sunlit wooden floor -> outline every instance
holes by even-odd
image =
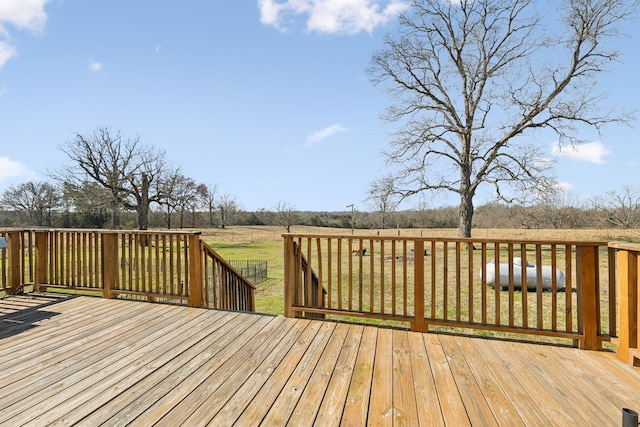
[[[425,334],[363,326],[117,300],[51,296],[11,297],[0,301],[0,426],[84,425],[245,426],[405,425],[410,426],[517,425],[620,426],[622,407],[640,410],[640,370],[618,361],[612,353],[581,351],[569,348],[439,334]]]

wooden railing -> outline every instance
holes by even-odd
[[[199,232],[73,230],[67,229],[12,230],[0,231],[0,236],[7,240],[7,248],[0,251],[0,290],[8,294],[17,292],[26,285],[33,286],[35,291],[44,291],[50,288],[63,288],[68,290],[98,292],[105,298],[122,297],[152,301],[185,304],[191,306],[254,311],[254,285],[244,278],[205,243],[201,241]]]
[[[380,237],[286,234],[284,238],[285,262],[285,315],[303,317],[321,314],[331,317],[371,318],[381,321],[408,322],[413,330],[426,331],[435,326],[466,328],[571,339],[583,349],[601,349],[602,343],[616,336],[616,287],[614,250],[602,242],[538,241]],[[303,279],[312,273],[317,275],[318,283]],[[315,298],[321,287],[327,292],[324,299]]]
[[[614,243],[609,243],[609,247],[616,251],[619,290],[618,311],[619,315],[618,342],[617,353],[619,357],[636,367],[640,367],[640,353],[639,349],[640,339],[640,318],[639,314],[640,302],[640,244]]]
[[[241,311],[255,311],[255,303],[254,296],[255,286],[247,281],[237,270],[232,267],[215,251],[206,243],[202,242],[203,254],[204,291],[205,305],[215,307],[224,307],[225,309]]]
[[[7,294],[19,292],[25,283],[33,282],[34,272],[33,266],[34,252],[33,234],[20,230],[4,231],[0,230],[0,236],[7,247],[0,249],[0,292]]]

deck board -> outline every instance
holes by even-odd
[[[353,325],[349,330],[335,367],[332,372],[330,380],[324,392],[324,397],[314,424],[322,426],[339,426],[343,410],[345,406],[350,383],[353,376],[353,371],[364,329],[364,327],[359,325]]]
[[[291,414],[288,422],[294,425],[303,425],[310,419],[315,419],[317,415],[329,384],[333,372],[335,372],[339,357],[345,344],[349,331],[353,327],[346,324],[338,324],[335,329],[322,354],[305,388],[300,396],[300,400]]]
[[[522,409],[520,413],[524,421],[528,420],[521,414],[537,414],[544,415],[550,421],[551,425],[579,425],[579,415],[575,412],[573,407],[564,407],[560,397],[555,395],[555,391],[550,385],[530,367],[539,363],[535,354],[530,354],[526,347],[516,346],[504,342],[490,341],[490,345],[498,356],[504,363],[505,369],[496,371],[502,374],[502,383],[519,383],[516,388],[519,392],[518,401],[532,403],[533,407],[528,406]],[[577,380],[571,387],[580,386]],[[554,369],[553,364],[549,363],[549,369]],[[553,358],[549,362],[557,362]],[[560,353],[562,349],[558,349]]]
[[[393,406],[400,409],[394,411],[394,426],[414,426],[419,424],[415,391],[414,378],[418,376],[418,370],[415,374],[412,368],[408,334],[400,330],[394,330],[393,336]]]
[[[290,378],[292,374],[303,358],[307,354],[310,347],[315,342],[322,327],[328,326],[319,322],[313,322],[306,325],[304,333],[296,342],[279,365],[278,365],[267,380],[261,385],[259,390],[248,400],[246,395],[240,394],[239,397],[234,396],[235,399],[246,402],[244,407],[239,405],[233,408],[233,412],[235,412],[235,419],[231,419],[228,425],[232,425],[237,422],[240,425],[258,425],[269,411]],[[225,407],[218,415],[222,413],[227,412]],[[217,425],[213,423],[217,420],[214,418],[211,425]],[[300,321],[299,323],[305,322],[309,321]]]
[[[472,375],[474,379],[474,386],[477,388],[475,396],[482,396],[487,405],[484,410],[490,410],[492,416],[486,415],[488,421],[484,423],[474,422],[473,425],[492,425],[496,423],[500,425],[522,426],[526,425],[520,418],[518,413],[509,397],[504,391],[501,384],[496,378],[492,370],[485,368],[489,365],[482,356],[478,348],[472,340],[460,340],[453,336],[442,335],[441,339],[451,350],[462,355],[466,363],[466,367]]]
[[[48,295],[27,297],[21,296],[0,299],[0,425],[62,425],[273,426],[450,425],[619,425],[622,407],[640,410],[640,370],[619,361],[612,353],[583,351],[565,347],[445,334],[426,334],[368,326],[172,306],[120,300]]]
[[[509,402],[502,407],[498,404],[499,409],[507,408],[515,410],[517,415],[512,418],[510,425],[522,425],[524,422],[520,415],[525,413],[529,415],[526,425],[552,425],[551,421],[546,417],[544,413],[531,397],[530,384],[524,382],[520,376],[514,374],[512,370],[515,366],[491,345],[491,340],[473,340],[472,343],[475,348],[470,352],[476,352],[480,355],[473,355],[476,359],[472,364],[477,364],[476,370],[485,370],[479,375],[492,375],[496,383],[492,383],[489,377],[486,382],[487,387],[492,387],[499,386],[504,394],[500,399],[501,402],[505,396]],[[491,399],[490,404],[494,406],[499,402]]]
[[[438,336],[434,335],[427,335],[423,337],[427,353],[429,356],[431,372],[434,378],[435,394],[438,398],[438,403],[445,425],[456,426],[469,426],[471,425],[460,393],[446,354],[440,341]]]
[[[429,356],[426,350],[422,334],[409,334],[409,343],[413,376],[414,391],[416,398],[416,408],[418,415],[420,425],[429,426],[445,426],[440,405],[433,374],[431,370]]]
[[[253,400],[256,395],[274,373],[277,369],[279,365],[287,363],[287,355],[292,354],[299,354],[295,347],[297,343],[304,343],[303,334],[314,330],[310,328],[308,322],[295,322],[287,334],[280,342],[276,349],[270,353],[266,359],[255,369],[237,389],[233,390],[233,393],[227,392],[223,393],[224,397],[228,398],[224,405],[215,413],[209,415],[213,417],[208,424],[218,426],[230,426],[234,424],[242,412]]]
[[[256,424],[265,425],[263,426],[284,425],[289,421],[291,414],[297,405],[302,394],[305,390],[311,376],[336,328],[336,324],[325,323],[308,349],[293,371],[287,382],[268,409],[266,415],[261,421],[258,419],[250,420]]]
[[[369,424],[373,426],[393,426],[393,366],[392,361],[393,339],[393,331],[383,329],[378,332],[378,338],[373,369],[373,374],[372,387],[370,393],[370,400],[368,418]]]
[[[377,340],[377,331],[373,328],[364,328],[357,353],[357,356],[352,369],[352,376],[350,382],[346,400],[341,419],[343,427],[366,425],[369,404],[370,392],[372,379],[376,344]]]

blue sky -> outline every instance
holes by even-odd
[[[360,210],[370,210],[365,201],[368,184],[383,172],[384,163],[380,153],[387,145],[393,126],[379,119],[390,100],[384,92],[372,85],[365,71],[374,52],[381,47],[385,33],[392,30],[398,12],[405,6],[402,0],[253,0],[231,1],[189,0],[180,2],[160,0],[0,0],[0,193],[10,185],[30,180],[47,179],[44,172],[63,165],[68,161],[58,147],[78,132],[87,134],[102,125],[141,137],[143,142],[166,150],[168,160],[197,182],[217,184],[221,193],[232,195],[245,210],[269,209],[284,200],[300,210],[343,211],[352,203]],[[555,151],[553,135],[543,136],[539,143],[557,162],[557,175],[571,193],[585,199],[625,185],[636,185],[640,150],[637,135],[640,123],[636,120],[632,128],[611,125],[599,135],[584,134],[587,144],[576,150]],[[640,110],[640,91],[636,82],[640,63],[638,47],[640,28],[629,25],[630,37],[619,39],[624,61],[603,77],[601,84],[608,94],[607,103]],[[456,201],[437,198],[429,201],[433,205]],[[480,193],[478,202],[489,197]]]

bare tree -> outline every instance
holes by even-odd
[[[191,207],[195,202],[198,196],[197,187],[194,180],[183,175],[178,169],[164,176],[159,182],[158,194],[162,194],[161,204],[166,206],[165,216],[167,227],[171,229],[171,217],[173,212],[179,211],[180,215],[179,229],[184,227],[184,215]]]
[[[119,223],[121,206],[114,205],[109,190],[92,181],[83,181],[85,182],[73,183],[65,182],[62,187],[63,191],[62,200],[64,205],[65,215],[63,226],[68,227],[72,226],[72,222],[76,226],[98,228],[110,225],[114,229]],[[73,221],[70,216],[75,216]]]
[[[228,194],[225,194],[220,196],[218,203],[218,207],[220,214],[220,220],[221,228],[225,228],[231,216],[238,210],[238,206],[235,197]]]
[[[371,183],[368,190],[369,195],[367,199],[372,209],[380,214],[380,220],[381,228],[385,229],[387,213],[395,211],[401,201],[394,190],[394,181],[388,177],[384,177]]]
[[[557,2],[558,13],[541,18],[535,9],[539,3],[532,0],[414,0],[407,12],[401,16],[398,34],[386,36],[383,48],[373,56],[369,72],[374,84],[385,86],[393,98],[393,104],[387,108],[385,119],[401,124],[385,156],[391,169],[394,191],[404,198],[427,191],[441,190],[456,193],[459,197],[459,235],[470,237],[474,210],[473,198],[481,185],[494,185],[497,198],[510,199],[532,187],[553,187],[552,163],[545,161],[541,151],[529,138],[534,130],[548,129],[556,133],[562,145],[575,144],[578,128],[598,129],[607,123],[628,121],[628,113],[599,110],[602,96],[595,87],[596,79],[619,55],[614,42],[622,23],[636,11],[638,0],[572,0]]]
[[[272,211],[265,208],[259,208],[255,213],[255,215],[260,223],[264,225],[269,225],[276,224],[276,222],[275,218],[276,214]]]
[[[49,183],[41,181],[37,182],[29,181],[15,186],[11,186],[4,191],[1,199],[0,204],[7,209],[18,212],[25,216],[31,225],[44,226],[52,226],[52,215],[55,209],[59,206],[60,198],[57,189]]]
[[[560,188],[540,194],[536,199],[536,203],[529,207],[527,216],[529,225],[534,224],[544,227],[550,227],[555,229],[572,228],[578,228],[581,224],[581,218],[583,211],[579,197]]]
[[[150,146],[143,145],[139,136],[129,137],[122,135],[120,131],[114,131],[106,127],[98,127],[93,133],[85,135],[76,132],[74,138],[59,148],[71,159],[71,165],[62,171],[55,174],[57,179],[77,185],[89,179],[109,190],[112,206],[122,206],[137,213],[139,230],[147,230],[149,222],[149,207],[151,203],[160,203],[162,195],[151,190],[160,188],[152,184],[159,178],[166,166],[165,153]]]
[[[195,208],[196,202],[198,196],[196,183],[193,179],[183,176],[179,183],[176,193],[179,202],[178,205],[180,212],[180,220],[179,227],[184,229],[184,219],[185,213]]]
[[[429,205],[426,199],[423,197],[419,199],[419,200],[416,206],[414,207],[414,211],[418,220],[418,224],[421,230],[421,238],[423,233],[422,230],[427,222],[428,216]]]
[[[621,228],[628,229],[640,227],[640,190],[631,186],[623,186],[621,189],[608,191],[604,196],[594,198],[594,206],[599,213],[604,216],[608,224]]]
[[[197,188],[198,193],[203,207],[207,209],[209,217],[209,226],[214,228],[215,224],[216,198],[217,198],[218,186],[217,184],[199,184]]]
[[[293,204],[283,201],[279,201],[276,205],[274,209],[276,213],[275,218],[277,224],[285,228],[285,229],[288,234],[291,230],[291,227],[295,224],[298,219],[298,216],[295,210],[295,206]]]

